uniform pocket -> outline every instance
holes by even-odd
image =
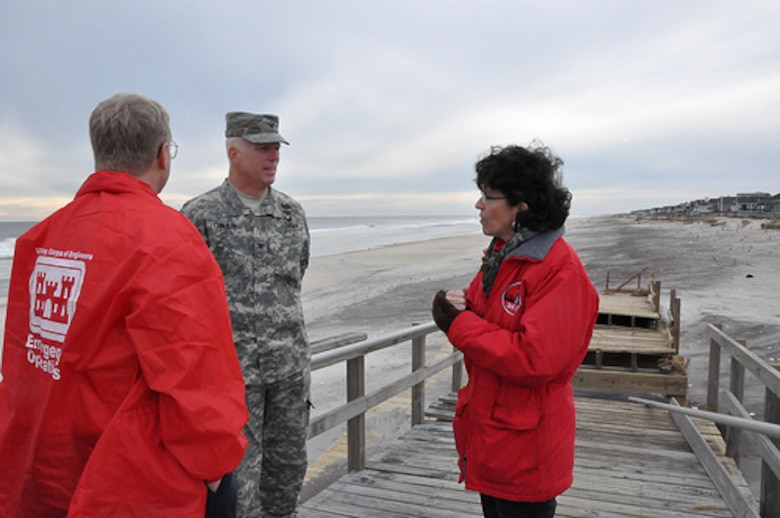
[[[273,273],[277,280],[295,290],[299,290],[302,284],[303,274],[301,260],[306,253],[306,231],[302,223],[296,220],[291,221],[283,220],[275,220],[268,223],[262,238],[267,241],[267,265]]]

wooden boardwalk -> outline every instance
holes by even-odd
[[[626,402],[577,396],[578,422],[574,486],[558,498],[557,517],[732,517],[731,513],[702,466],[666,411]],[[465,490],[457,481],[456,455],[450,422],[428,420],[409,431],[368,460],[366,470],[347,474],[302,504],[299,510],[299,517],[404,517],[449,518],[481,516],[478,494]],[[715,451],[723,451],[722,441],[714,425],[702,422],[697,424]],[[742,479],[731,460],[725,457],[724,462],[735,477]],[[748,491],[742,478],[743,493]]]

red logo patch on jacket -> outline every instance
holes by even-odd
[[[511,316],[515,316],[519,311],[522,306],[523,296],[523,291],[522,282],[516,282],[509,285],[504,291],[502,295],[501,302],[503,308],[506,313]]]

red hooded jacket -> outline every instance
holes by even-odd
[[[2,518],[68,516],[204,517],[207,490],[204,481],[213,481],[233,470],[242,458],[247,443],[242,431],[247,419],[243,379],[234,345],[221,272],[194,226],[183,215],[163,204],[149,185],[124,172],[97,172],[86,180],[73,201],[17,239],[9,293],[0,388],[0,514]]]
[[[509,501],[540,502],[550,500],[569,488],[573,480],[575,429],[575,411],[571,381],[587,350],[598,313],[598,295],[576,253],[562,237],[563,228],[532,237],[514,251],[502,262],[488,299],[484,296],[481,271],[472,281],[467,292],[467,310],[457,315],[448,331],[448,338],[454,346],[463,352],[469,383],[460,390],[453,425],[462,478],[469,489]]]

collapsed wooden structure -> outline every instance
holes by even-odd
[[[648,268],[644,268],[615,288],[611,288],[608,274],[605,289],[600,293],[599,315],[587,354],[574,379],[575,387],[590,389],[614,391],[622,393],[659,394],[669,397],[676,397],[683,405],[687,399],[688,378],[687,373],[687,362],[679,353],[680,319],[680,299],[676,297],[675,289],[671,291],[667,318],[663,316],[660,302],[661,282],[652,277],[645,287],[642,283],[642,275]],[[636,281],[635,287],[628,286]]]

